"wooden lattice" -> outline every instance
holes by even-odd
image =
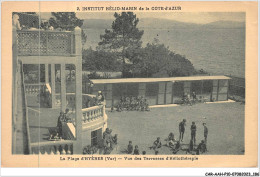
[[[53,56],[62,55],[69,55],[74,54],[74,49],[75,45],[74,38],[74,34],[71,32],[60,32],[42,31],[36,30],[38,31],[18,31],[18,54],[21,55],[31,55],[35,56],[44,55],[55,55]]]

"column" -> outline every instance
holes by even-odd
[[[75,30],[75,53],[77,57],[75,66],[76,74],[76,92],[75,94],[76,98],[75,103],[76,101],[76,142],[74,148],[73,147],[74,154],[81,154],[83,153],[82,144],[82,58],[81,33],[81,29],[78,27],[76,27]]]
[[[48,66],[50,65],[46,64],[45,65],[45,82],[46,84],[49,83],[49,67]]]
[[[61,76],[61,111],[63,111],[64,112],[66,108],[66,104],[67,106],[66,101],[67,103],[66,96],[66,77],[65,68],[65,64],[63,64],[65,63],[61,64],[60,70]]]
[[[55,108],[56,101],[55,92],[55,64],[51,64],[51,92],[52,104],[52,108]]]

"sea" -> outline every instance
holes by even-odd
[[[170,50],[176,53],[184,56],[191,61],[195,68],[199,70],[202,69],[209,73],[213,75],[230,75],[245,78],[245,28],[192,28],[170,29],[150,29],[144,29],[144,34],[142,38],[143,46],[154,41],[154,37],[158,39],[160,43],[162,43],[166,46],[168,46]],[[87,36],[87,41],[84,48],[92,47],[94,50],[98,44],[100,40],[100,34],[104,34],[104,29],[85,29]]]

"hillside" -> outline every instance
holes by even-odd
[[[229,21],[218,21],[206,24],[202,24],[188,23],[171,20],[154,18],[142,18],[137,26],[141,29],[182,29],[203,28],[215,28],[219,29],[219,28],[223,29],[238,28],[243,28],[245,27],[245,23],[241,22]],[[112,21],[114,20],[110,19],[85,19],[82,28],[85,29],[107,29],[111,28]]]

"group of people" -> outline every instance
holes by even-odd
[[[191,94],[191,95],[188,93],[184,93],[182,98],[182,102],[184,105],[188,105],[192,106],[194,104],[198,102],[204,103],[205,101],[204,97],[203,96],[199,96],[199,99],[197,96],[195,91],[194,90]]]
[[[61,111],[59,116],[57,122],[56,130],[52,133],[50,134],[49,139],[51,141],[57,140],[61,140],[63,138],[62,134],[63,136],[62,129],[62,123],[65,122],[70,122],[71,120],[70,116],[69,115],[69,109],[66,109],[65,112]]]
[[[186,119],[183,119],[183,121],[179,123],[179,140],[176,140],[173,133],[171,132],[165,140],[166,142],[165,146],[169,147],[173,153],[173,154],[177,154],[178,151],[182,150],[186,151],[186,153],[199,155],[199,154],[208,152],[207,151],[207,144],[208,129],[205,122],[204,124],[203,122],[204,132],[204,140],[200,140],[202,141],[196,147],[196,134],[197,128],[195,122],[192,122],[190,129],[191,131],[191,138],[189,144],[187,148],[182,148],[181,142],[183,142],[183,139],[185,131],[186,123]],[[156,156],[157,155],[159,154],[159,150],[162,146],[162,143],[160,137],[156,137],[158,138],[153,142],[153,145],[149,148],[154,150]],[[129,141],[129,143],[127,147],[127,152],[128,154],[139,155],[139,149],[137,145],[133,149],[132,141]],[[143,151],[143,155],[147,154],[145,153],[147,152]]]
[[[127,153],[127,154],[140,155],[140,153],[138,145],[134,145],[136,146],[134,147],[133,148],[132,141],[129,141],[129,143],[127,147],[127,151],[126,149]],[[146,155],[146,151],[142,151],[142,155]]]
[[[110,154],[110,153],[113,149],[115,145],[117,145],[118,136],[116,133],[113,137],[112,133],[112,129],[106,128],[105,132],[103,134],[103,142],[104,154]]]
[[[183,104],[187,105],[191,105],[190,106],[194,104],[197,100],[197,97],[196,92],[193,91],[191,95],[188,93],[184,93],[183,96],[182,100]]]
[[[141,96],[134,97],[134,96],[129,97],[123,96],[122,96],[118,103],[116,107],[116,111],[120,112],[124,110],[131,111],[135,110],[138,111],[150,111],[149,104],[147,99]],[[114,111],[114,107],[112,105],[111,110],[112,113]]]
[[[201,141],[197,147],[198,148],[195,148],[196,144],[196,134],[197,128],[195,122],[192,122],[191,129],[190,127],[191,133],[191,137],[188,150],[187,149],[187,153],[192,153],[192,151],[196,151],[196,154],[205,153],[207,151],[207,147],[206,145],[207,143],[208,129],[205,122],[204,124],[203,122],[204,132],[204,140],[201,140]],[[183,119],[183,121],[179,123],[179,141],[183,142],[184,132],[185,134],[186,119]]]

